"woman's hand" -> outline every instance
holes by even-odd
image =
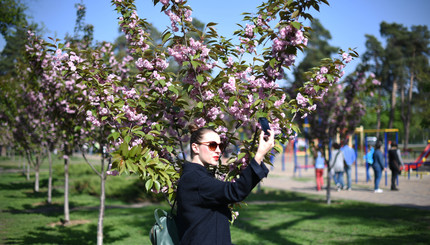
[[[263,162],[264,157],[267,153],[271,151],[274,146],[275,142],[274,141],[274,134],[273,130],[269,130],[270,135],[269,136],[265,135],[263,131],[260,134],[259,145],[256,154],[254,158],[255,159],[257,163],[261,164],[262,160]]]

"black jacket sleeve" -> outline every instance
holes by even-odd
[[[215,205],[232,203],[239,202],[245,199],[256,185],[260,182],[262,178],[266,177],[269,171],[264,163],[259,164],[253,159],[252,159],[249,166],[243,170],[238,179],[234,182],[225,182],[218,180],[214,178],[210,179],[206,179],[200,182],[199,191],[199,195],[203,200],[200,201],[209,206]]]

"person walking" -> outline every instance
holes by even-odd
[[[382,176],[382,172],[384,170],[385,172],[384,160],[383,155],[380,149],[382,143],[378,141],[375,145],[375,150],[373,156],[373,162],[372,166],[374,171],[374,192],[377,193],[381,193],[384,191],[378,187]]]
[[[268,174],[269,170],[263,162],[265,155],[273,149],[274,145],[274,132],[269,130],[270,135],[267,137],[261,132],[257,151],[254,157],[249,160],[247,165],[235,182],[227,182],[216,179],[213,172],[207,169],[218,166],[220,155],[224,147],[218,134],[212,128],[197,128],[195,124],[190,127],[191,133],[190,146],[191,162],[185,162],[183,166],[183,170],[178,183],[177,196],[177,226],[181,244],[231,244],[230,226],[231,212],[228,205],[233,203],[240,202],[245,199],[255,186]]]
[[[372,146],[370,146],[367,151],[367,153],[362,157],[365,159],[366,165],[366,174],[367,178],[366,181],[367,181],[371,179],[370,172],[369,170],[373,163],[373,159],[374,147]]]
[[[322,188],[324,184],[323,176],[325,165],[325,159],[322,154],[322,149],[319,147],[314,147],[316,148],[314,152],[315,162],[315,168],[317,191],[320,191]]]
[[[347,180],[347,190],[350,191],[352,182],[351,175],[352,166],[355,164],[356,160],[356,154],[354,150],[348,145],[348,140],[345,140],[344,144],[341,149],[342,153],[343,151],[345,163],[344,170],[346,172]]]
[[[330,161],[329,165],[330,167],[334,172],[334,181],[337,187],[337,191],[339,191],[343,189],[344,185],[343,177],[344,171],[344,157],[343,153],[340,149],[340,145],[337,143],[333,143],[332,147],[333,149],[332,156],[334,156]]]
[[[392,142],[391,144],[391,148],[388,152],[388,159],[389,167],[391,171],[392,175],[391,176],[391,189],[392,191],[396,191],[400,190],[396,187],[396,182],[399,174],[401,173],[401,169],[403,168],[404,164],[401,157],[400,151],[396,142]]]

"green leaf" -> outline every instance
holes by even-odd
[[[163,36],[162,38],[162,42],[164,43],[169,39],[172,34],[170,32],[166,32]]]
[[[170,86],[168,87],[169,91],[170,91],[177,95],[179,94],[179,93],[178,89],[174,86]]]
[[[131,136],[130,135],[126,135],[124,138],[124,142],[128,144],[131,140]]]
[[[121,155],[123,156],[127,156],[128,152],[128,144],[124,142],[123,142],[120,147]]]
[[[262,117],[266,117],[266,119],[268,115],[267,112],[260,111],[256,113],[256,116],[257,118]]]
[[[211,22],[209,22],[206,26],[208,27],[217,25],[217,23]]]
[[[119,138],[120,134],[119,132],[115,132],[111,134],[111,135],[113,139],[113,140],[117,140]]]
[[[279,153],[281,153],[283,150],[282,146],[278,144],[275,144],[274,149]]]
[[[192,60],[191,63],[192,67],[195,68],[199,67],[200,66],[199,62]]]
[[[154,180],[150,179],[146,181],[145,186],[146,190],[149,191],[150,191],[153,185],[153,181]]]
[[[199,84],[202,84],[204,81],[204,77],[202,75],[198,75],[197,78],[197,82],[198,80]]]
[[[274,58],[272,59],[271,59],[269,64],[270,66],[270,67],[274,68],[276,63],[276,59]]]
[[[237,97],[234,96],[230,97],[228,104],[228,107],[231,107],[236,100],[236,98]]]
[[[160,191],[161,187],[160,183],[158,181],[154,181],[154,185],[156,190],[159,191]]]
[[[140,152],[141,148],[140,150],[140,145],[137,145],[135,146],[130,150],[129,155],[131,157],[137,156],[135,155]]]
[[[243,152],[239,154],[237,158],[240,159],[244,158],[246,155],[246,154],[247,153]]]
[[[291,22],[291,25],[295,28],[299,30],[300,30],[301,26],[301,24],[297,22]]]

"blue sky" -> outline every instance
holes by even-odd
[[[425,25],[430,26],[430,0],[329,0],[330,6],[323,5],[319,12],[313,12],[313,16],[319,19],[323,26],[330,31],[332,36],[331,45],[344,49],[355,48],[360,53],[365,52],[365,34],[371,34],[382,40],[379,35],[379,26],[382,21],[390,23],[395,22],[408,27],[415,25]],[[205,23],[212,22],[218,23],[218,33],[224,36],[231,37],[233,32],[238,28],[236,24],[242,21],[241,12],[255,12],[256,7],[260,4],[262,0],[219,0],[215,1],[189,0],[188,4],[193,8],[193,16]],[[81,2],[81,0],[22,0],[28,7],[27,14],[33,17],[33,22],[43,23],[46,31],[45,36],[55,37],[63,39],[66,33],[73,34],[76,17],[76,10],[74,5]],[[95,40],[112,42],[119,36],[117,21],[117,15],[109,0],[82,0],[87,8],[86,22],[94,25]],[[160,5],[154,7],[151,0],[136,0],[139,17],[145,18],[160,30],[164,30],[170,23],[169,18],[160,12]],[[358,61],[353,61],[346,72],[352,71]],[[1,37],[0,44],[0,50],[5,46],[4,41]]]

